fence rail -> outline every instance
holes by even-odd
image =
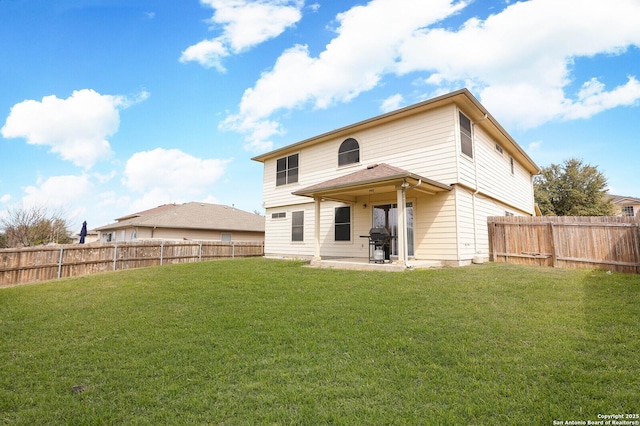
[[[198,262],[217,259],[241,257],[260,256],[264,255],[264,242],[169,241],[164,240],[103,244],[46,246],[18,249],[0,249],[0,286],[4,286],[76,276],[85,275],[92,273],[180,263]]]
[[[488,217],[488,225],[491,261],[571,268],[602,268],[629,273],[640,273],[640,218],[626,217]]]

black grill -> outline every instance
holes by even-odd
[[[392,238],[388,230],[383,227],[375,227],[370,229],[368,237],[369,241],[369,261],[383,263],[389,260],[391,240]]]
[[[390,240],[390,236],[389,231],[385,228],[377,228],[375,227],[370,229],[369,233],[369,237],[371,241],[377,242],[388,243]]]

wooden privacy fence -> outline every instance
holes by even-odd
[[[0,250],[0,286],[17,284],[83,275],[99,272],[120,270],[177,263],[187,263],[226,258],[260,256],[264,255],[264,242],[168,241],[155,240],[124,243],[47,246],[29,248]]]
[[[629,273],[640,273],[640,218],[628,217],[510,217],[488,217],[490,256],[491,261],[571,268],[602,268]]]

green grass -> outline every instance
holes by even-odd
[[[0,424],[126,424],[313,425],[440,424],[445,425],[552,424],[553,420],[597,420],[597,414],[640,412],[640,276],[595,271],[540,269],[496,264],[394,273],[308,269],[298,262],[245,259],[141,269],[0,289]]]

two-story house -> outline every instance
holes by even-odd
[[[301,258],[316,260],[335,258],[371,258],[371,247],[367,238],[372,228],[385,228],[392,236],[387,258],[402,266],[411,266],[411,261],[426,260],[445,265],[466,265],[477,259],[488,259],[487,216],[535,215],[533,177],[540,172],[537,165],[467,89],[457,91],[319,135],[252,158],[264,164],[263,194],[266,211],[265,238],[265,255]]]

